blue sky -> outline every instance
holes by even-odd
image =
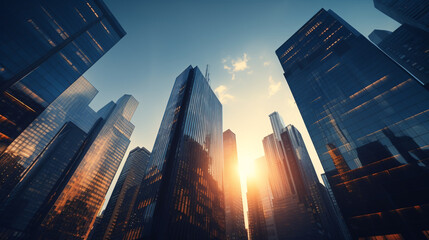
[[[332,9],[366,37],[373,29],[394,30],[399,25],[391,19],[375,9],[371,0],[286,0],[282,1],[230,0],[168,1],[156,0],[105,0],[107,5],[126,31],[127,35],[90,69],[84,75],[100,92],[92,104],[96,110],[111,100],[116,100],[125,93],[132,94],[140,103],[132,121],[136,127],[131,140],[129,151],[136,146],[144,146],[151,151],[172,86],[176,77],[189,65],[198,66],[204,72],[206,64],[210,65],[211,85],[223,103],[224,130],[230,128],[237,136],[239,160],[243,166],[263,155],[262,138],[272,132],[268,116],[272,111],[278,111],[284,119],[286,124],[294,124],[303,136],[318,174],[324,173],[289,89],[283,76],[283,72],[274,52],[281,45],[321,8]]]

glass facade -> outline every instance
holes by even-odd
[[[247,195],[248,213],[248,217],[249,227],[248,225],[249,236],[251,240],[268,240],[268,235],[265,218],[264,212],[264,208],[262,200],[261,191],[259,184],[259,179],[252,177],[248,177],[247,182]]]
[[[140,185],[144,176],[150,157],[150,152],[145,148],[138,147],[130,151],[130,152],[120,175],[104,212],[102,219],[95,230],[92,239],[96,240],[107,239],[123,239],[125,231],[131,215],[133,207],[135,203]]]
[[[63,126],[67,122],[71,121],[87,133],[88,133],[98,117],[95,111],[91,109],[88,105],[98,92],[85,78],[81,77],[67,89],[34,120],[15,140],[12,144],[11,143],[0,157],[0,203],[8,195],[20,180],[26,169],[28,169],[43,150]]]
[[[334,213],[332,204],[329,199],[324,197],[325,192],[323,187],[319,182],[313,166],[300,133],[292,124],[285,127],[282,117],[276,112],[272,112],[269,116],[274,133],[264,138],[263,142],[266,159],[266,163],[271,172],[267,176],[269,180],[273,194],[272,205],[272,209],[275,220],[277,235],[278,239],[314,239],[318,238],[331,239],[343,239],[342,235],[336,228],[338,225],[337,217]]]
[[[347,23],[333,12],[322,9],[276,51],[278,57],[284,71],[284,75],[293,94],[322,164],[331,190],[354,239],[374,239],[378,238],[399,239],[426,239],[428,229],[429,183],[428,165],[429,161],[429,94],[421,84]]]
[[[429,33],[429,2],[425,0],[374,0],[375,7],[392,18],[398,22],[402,24],[406,24],[423,30]]]
[[[270,134],[263,139],[263,145],[264,149],[265,157],[270,174],[269,175],[269,180],[272,192],[274,198],[280,198],[285,197],[289,189],[289,184],[287,180],[286,175],[283,158],[283,156],[279,151],[280,146],[274,135],[275,134]]]
[[[97,214],[102,206],[105,196],[129,144],[129,139],[134,128],[130,121],[138,103],[131,95],[124,95],[115,103],[111,102],[99,111],[98,113],[101,118],[94,126],[94,133],[87,139],[88,143],[79,158],[79,164],[67,182],[65,186],[41,222],[38,237],[41,239],[61,239],[65,238],[82,239],[87,238],[91,227],[95,220]]]
[[[372,41],[394,60],[402,66],[408,71],[428,89],[429,89],[429,59],[428,48],[427,48],[429,40],[429,2],[425,0],[415,0],[411,1],[403,0],[374,0],[375,7],[379,10],[392,18],[402,24],[402,25],[391,34],[379,42]]]
[[[0,153],[4,151],[34,119],[91,66],[126,34],[101,0],[72,1],[60,2],[53,0],[40,0],[30,1],[18,0],[8,2],[6,6],[0,7],[1,34],[0,41]]]
[[[223,151],[222,128],[222,106],[199,69],[190,66],[177,77],[170,96],[152,152],[149,166],[146,175],[143,181],[125,239],[225,239],[225,222],[223,184]]]
[[[268,171],[267,161],[265,157],[262,157],[255,160],[255,166],[257,170],[257,174],[258,178],[257,184],[259,191],[262,204],[265,221],[265,225],[267,233],[267,240],[278,240],[277,232],[274,215],[273,202],[273,196],[270,185],[269,180],[269,176],[273,173]]]
[[[0,238],[5,239],[15,239],[11,236],[26,238],[30,238],[33,229],[39,222],[39,217],[43,215],[46,208],[50,205],[51,199],[55,199],[56,195],[61,189],[62,181],[76,165],[76,156],[79,152],[87,134],[74,124],[68,121],[64,126],[52,140],[51,142],[37,158],[37,160],[26,173],[23,179],[12,192],[5,202],[2,206],[0,212],[1,217],[0,222],[1,227],[0,234]]]
[[[223,134],[224,167],[224,183],[225,205],[226,236],[228,240],[247,240],[247,233],[245,227],[243,209],[242,195],[239,171],[239,165],[237,151],[236,136],[232,131],[228,129]]]

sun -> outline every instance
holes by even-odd
[[[243,160],[239,161],[239,173],[242,179],[244,178],[245,179],[249,177],[256,177],[257,175],[257,170],[255,167],[254,160]]]

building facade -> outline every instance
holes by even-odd
[[[396,21],[402,24],[406,24],[423,30],[429,33],[429,3],[424,0],[374,0],[374,6],[379,10],[392,18]]]
[[[66,122],[72,122],[85,132],[88,133],[98,118],[97,113],[88,106],[98,92],[85,78],[80,77],[41,113],[6,149],[0,157],[0,161],[2,165],[0,169],[0,202],[2,202],[17,184],[18,184],[26,170],[30,168],[36,159],[50,142]]]
[[[247,240],[247,232],[245,228],[243,209],[242,195],[239,171],[239,165],[237,152],[236,135],[229,129],[223,133],[224,168],[224,183],[225,205],[226,236],[228,240]]]
[[[376,30],[368,37],[389,56],[408,71],[429,90],[429,56],[427,47],[429,40],[429,3],[426,1],[421,1],[417,0],[409,1],[392,0],[388,1],[374,0],[375,7],[402,24],[401,26],[392,33],[384,37],[381,41],[377,41],[376,37],[381,30]]]
[[[57,193],[64,187],[64,181],[79,163],[78,156],[88,134],[71,122],[67,122],[37,159],[23,178],[11,193],[0,209],[0,224],[1,228],[0,233],[0,238],[5,239],[28,239],[35,234],[37,228],[40,223],[40,217],[44,215],[46,208],[50,207],[51,203],[50,199],[55,198]]]
[[[39,239],[57,239],[66,238],[83,239],[87,238],[91,227],[95,220],[97,214],[102,206],[105,196],[128,146],[130,142],[129,139],[134,128],[130,121],[138,103],[131,95],[123,95],[116,103],[111,102],[98,111],[100,118],[95,124],[93,128],[92,133],[87,140],[89,143],[85,145],[79,158],[79,165],[74,169],[73,173],[67,180],[62,190],[55,199],[45,215],[41,219],[40,224],[37,230],[37,235]]]
[[[395,239],[425,239],[429,225],[427,208],[429,201],[428,188],[429,130],[427,126],[429,119],[429,95],[426,89],[414,78],[331,10],[325,12],[323,8],[276,51],[287,81],[309,132],[325,172],[330,189],[354,239],[390,238]]]
[[[149,165],[135,206],[135,210],[130,222],[125,239],[225,239],[225,221],[223,183],[223,150],[222,127],[222,106],[198,67],[190,66],[177,77],[170,96],[153,149]]]
[[[124,31],[105,5],[101,0],[73,1],[67,1],[62,3],[52,0],[43,0],[31,1],[17,0],[2,4],[0,11],[1,30],[0,43],[0,105],[0,153],[4,151],[38,115],[44,111],[49,105],[115,44],[125,35]],[[2,165],[7,164],[1,161]]]
[[[257,185],[262,203],[262,206],[264,215],[266,232],[267,232],[267,240],[278,240],[277,232],[277,228],[275,222],[273,204],[273,195],[271,189],[269,179],[269,175],[273,173],[268,171],[267,161],[265,157],[261,157],[256,159],[254,163],[257,170],[257,176],[258,178]]]
[[[274,134],[271,134],[263,138],[263,145],[265,156],[270,174],[268,175],[271,189],[274,198],[281,198],[286,196],[289,191],[289,183],[286,176],[285,168],[283,158],[283,154],[281,153],[280,144]]]
[[[248,215],[248,224],[249,238],[252,240],[268,240],[268,235],[265,218],[264,212],[264,208],[259,184],[259,179],[256,177],[247,177],[247,193]]]
[[[81,78],[68,89],[40,116],[21,134],[25,136],[27,131],[34,136],[34,140],[21,145],[22,149],[33,149],[32,154],[37,154],[22,174],[18,182],[0,208],[0,237],[10,239],[52,239],[67,238],[82,239],[86,237],[94,219],[101,206],[105,195],[129,143],[129,138],[134,127],[129,121],[138,103],[132,96],[126,95],[119,99],[117,103],[111,102],[96,113],[87,105],[94,95],[85,93],[93,93],[94,89],[85,79]],[[34,148],[33,144],[43,147],[41,151]],[[61,128],[58,127],[67,119]]]
[[[143,147],[136,147],[135,149],[131,150],[116,184],[105,210],[104,211],[103,216],[94,232],[93,239],[123,239],[124,234],[132,212],[134,204],[136,200],[139,188],[144,176],[150,157],[150,151]]]

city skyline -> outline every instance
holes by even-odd
[[[106,4],[127,32],[126,36],[93,67],[84,75],[101,91],[91,104],[96,109],[101,106],[107,97],[117,96],[121,93],[131,93],[141,103],[134,117],[137,124],[129,150],[140,145],[152,150],[165,105],[176,74],[190,64],[200,66],[203,72],[208,63],[211,79],[211,87],[223,95],[224,115],[224,130],[231,128],[237,135],[238,158],[242,169],[242,182],[248,163],[263,155],[263,148],[260,142],[272,129],[267,121],[269,112],[277,111],[284,117],[286,122],[295,126],[301,131],[319,178],[323,171],[304,124],[283,76],[281,68],[273,51],[322,7],[334,9],[366,36],[376,29],[394,30],[400,25],[374,8],[372,1],[344,1],[332,0],[328,1],[312,0],[301,3],[294,1],[250,1],[247,5],[243,1],[208,3],[193,1],[160,3],[131,1],[127,4],[114,0],[106,0]],[[180,32],[187,28],[196,28],[202,31],[198,40]],[[248,14],[259,14],[263,20],[247,19]],[[180,14],[189,8],[194,9],[193,17]],[[125,79],[129,84],[118,85],[116,79]],[[198,54],[190,53],[193,48],[203,49]],[[180,37],[176,40],[167,36],[171,33]],[[367,13],[364,17],[354,9],[359,9]],[[253,121],[243,122],[236,119],[249,118]],[[182,58],[169,58],[180,54]],[[247,16],[237,18],[237,14]],[[118,59],[125,64],[118,64]]]
[[[429,64],[429,3],[424,0],[292,0],[178,1],[99,0],[67,1],[64,5],[55,0],[16,0],[0,8],[0,77],[0,238],[15,240],[39,239],[122,240],[287,240],[363,240],[386,239],[404,240],[429,239]]]

